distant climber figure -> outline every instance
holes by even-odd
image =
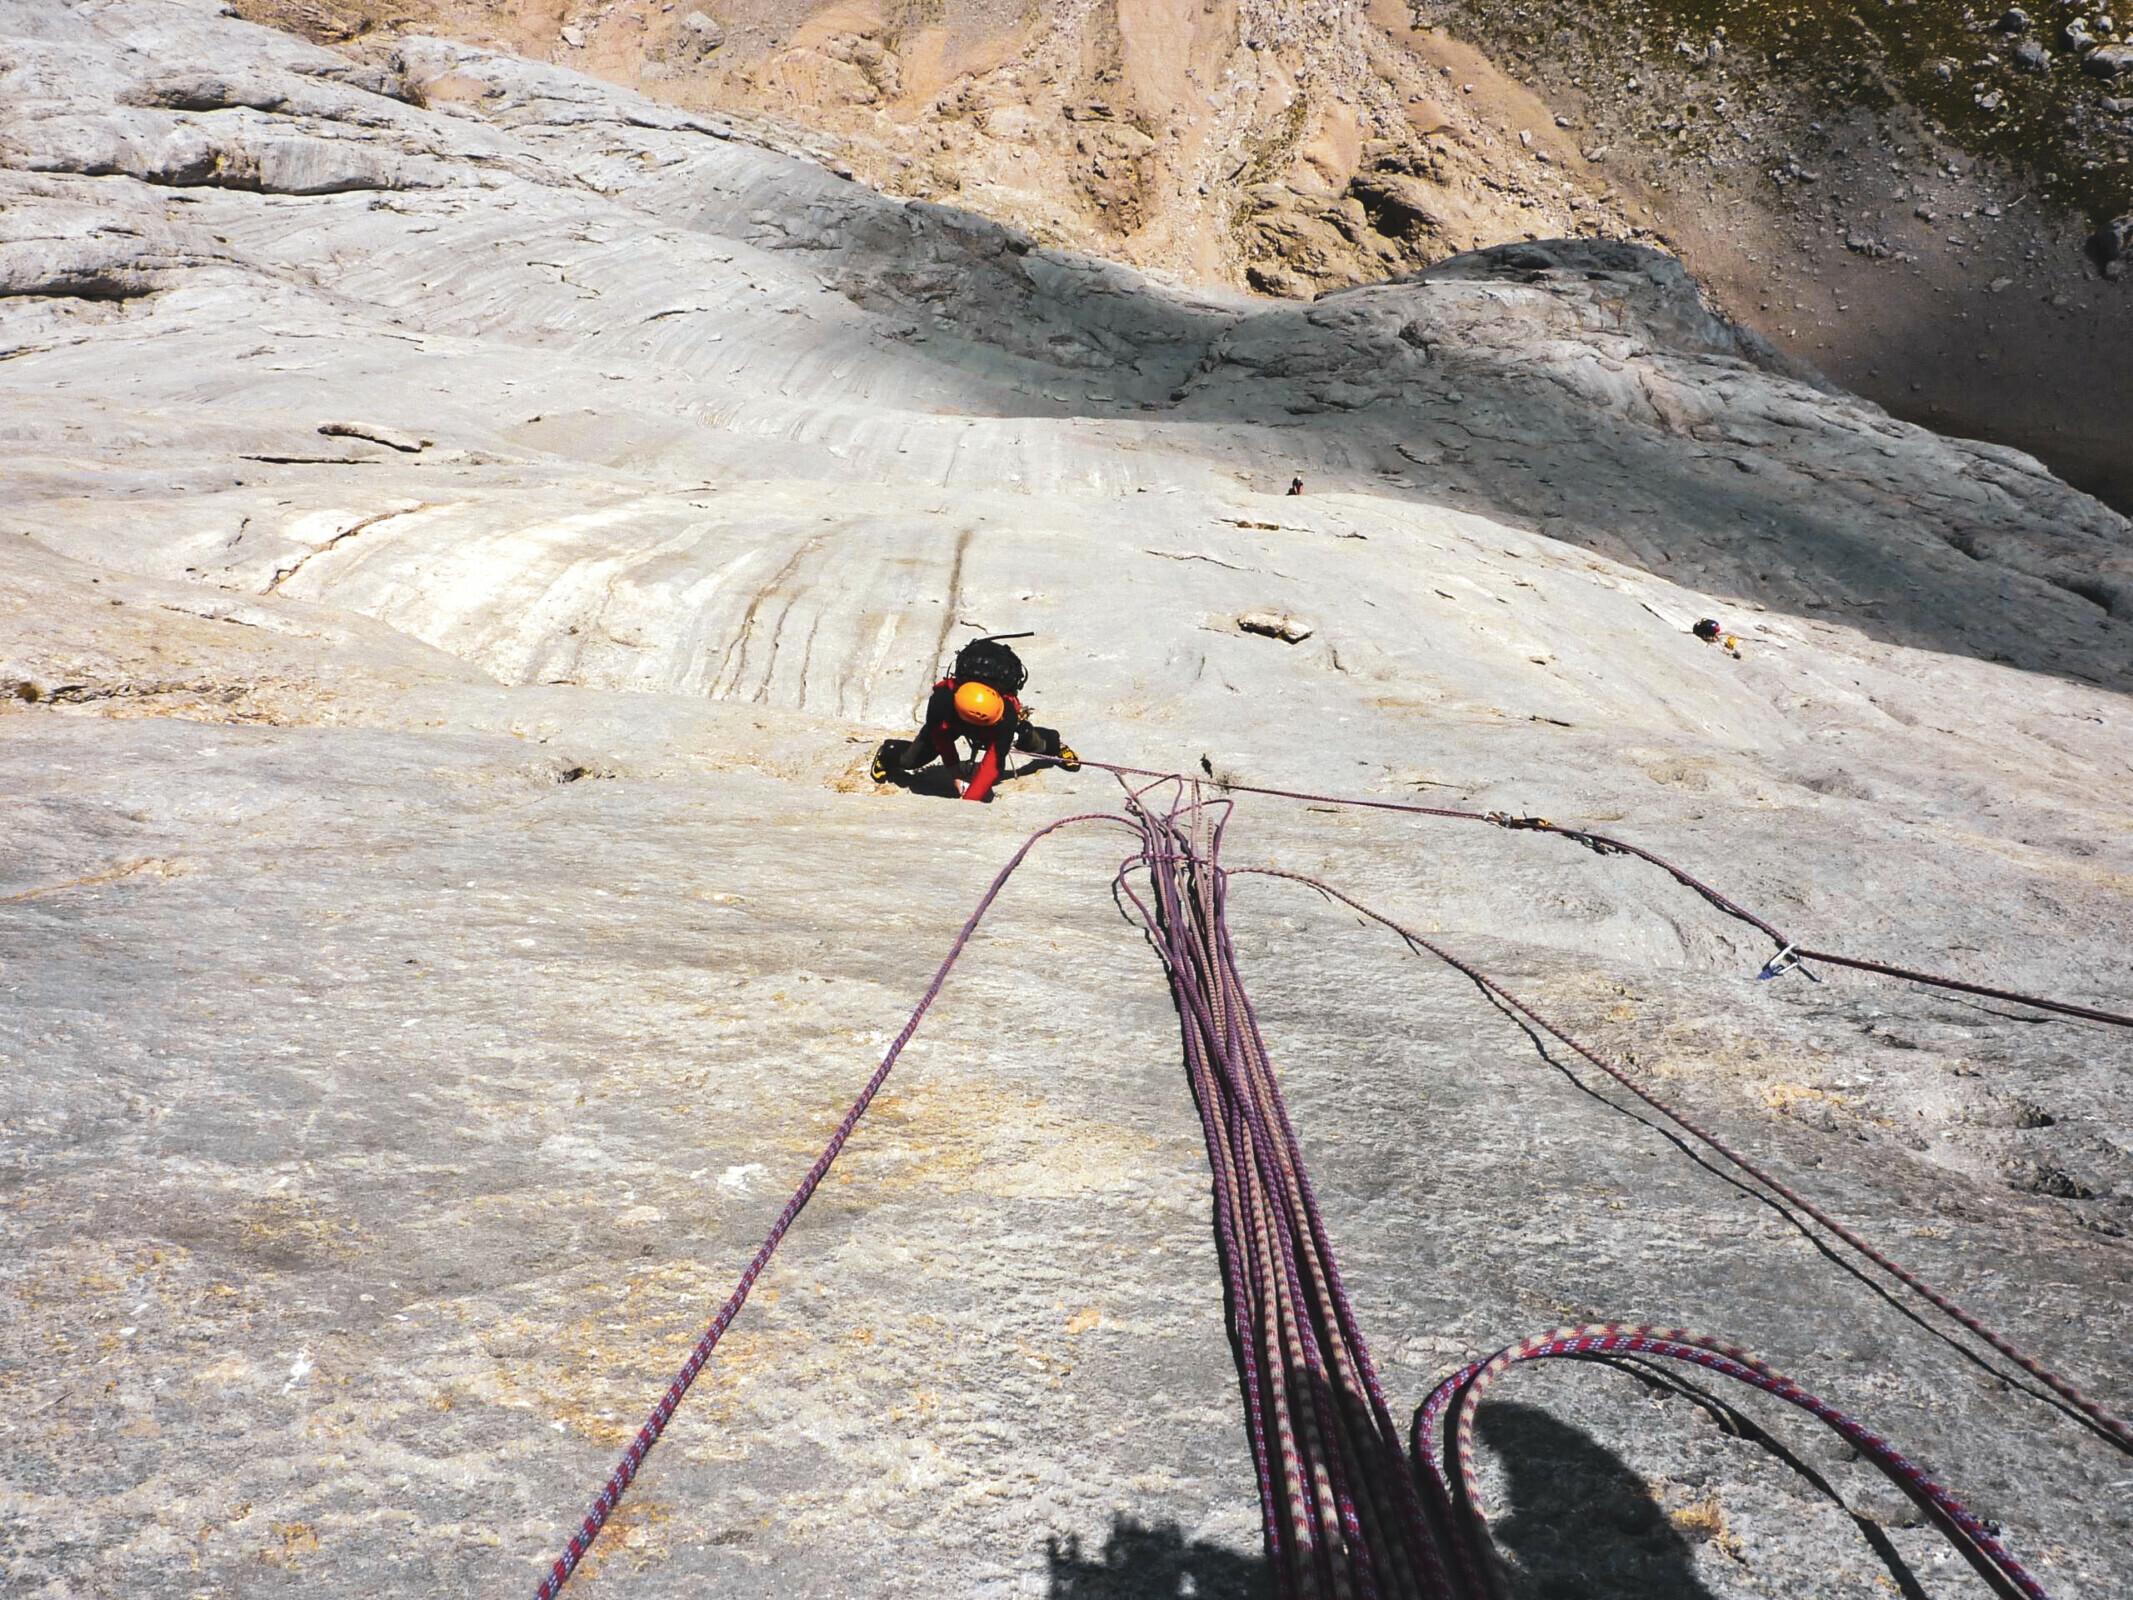
[[[1690,631],[1703,642],[1720,644],[1725,651],[1736,659],[1742,659],[1738,637],[1725,632],[1718,620],[1706,617],[1698,620]]]
[[[1300,496],[1303,492],[1303,479],[1299,476],[1294,476],[1286,493],[1290,496]]]
[[[958,652],[951,675],[934,685],[917,738],[885,740],[874,756],[870,774],[877,784],[920,771],[938,758],[945,762],[952,776],[958,764],[958,739],[967,739],[980,758],[962,798],[986,801],[1003,772],[1010,748],[1050,757],[1070,771],[1079,770],[1079,759],[1055,730],[1034,725],[1017,697],[1027,678],[1022,662],[1003,640],[1030,635],[1016,634],[974,639]]]

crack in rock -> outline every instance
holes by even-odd
[[[261,592],[265,594],[277,593],[287,580],[294,576],[312,559],[333,549],[341,543],[378,524],[403,516],[413,515],[433,507],[431,502],[413,507],[382,512],[363,519],[311,549],[290,566],[279,569]]]

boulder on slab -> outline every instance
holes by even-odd
[[[682,20],[679,41],[684,48],[699,56],[708,55],[722,46],[725,37],[722,26],[712,17],[700,10],[692,10]]]
[[[1290,644],[1298,643],[1312,636],[1315,630],[1312,626],[1286,613],[1266,612],[1249,612],[1237,617],[1237,625],[1245,632],[1277,639]]]
[[[402,453],[417,453],[432,443],[430,439],[375,425],[343,422],[328,422],[318,425],[317,432],[323,436],[358,438],[385,445]]]

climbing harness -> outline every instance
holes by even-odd
[[[1224,868],[1219,853],[1235,792],[1528,826],[1651,861],[1722,909],[1764,930],[1783,947],[1769,966],[1809,957],[1976,993],[1999,991],[1799,949],[1769,925],[1663,859],[1623,842],[1530,819],[1220,784],[1089,761],[1126,787],[1124,813],[1081,813],[1035,831],[992,879],[906,1022],[538,1586],[536,1600],[554,1600],[600,1532],[785,1236],[858,1125],[1007,881],[1041,840],[1072,825],[1101,823],[1128,828],[1138,840],[1113,882],[1163,963],[1178,1013],[1186,1071],[1207,1144],[1218,1254],[1259,1493],[1265,1543],[1279,1596],[1327,1600],[1500,1600],[1507,1594],[1476,1485],[1471,1434],[1481,1394],[1512,1364],[1550,1357],[1680,1360],[1760,1388],[1821,1419],[1902,1487],[2001,1596],[2048,1600],[2043,1590],[1987,1528],[1889,1444],[1746,1353],[1684,1330],[1595,1326],[1544,1333],[1452,1374],[1416,1412],[1407,1457],[1347,1295],[1252,1005],[1240,978],[1226,918],[1230,879],[1242,873],[1291,880],[1339,901],[1461,972],[1496,1000],[1553,1037],[2052,1390],[2097,1431],[2133,1453],[2133,1428],[1730,1146],[1658,1098],[1468,963],[1317,878],[1273,868]],[[2024,996],[2000,995],[2032,1006],[2133,1026],[2133,1019]],[[1448,1442],[1440,1424],[1456,1402],[1456,1424]]]

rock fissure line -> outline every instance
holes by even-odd
[[[433,502],[414,507],[379,513],[361,520],[336,534],[322,544],[314,547],[290,566],[278,569],[261,593],[277,593],[288,579],[292,578],[311,560],[330,551],[346,540],[378,524],[433,508]],[[338,465],[342,458],[329,458]]]

